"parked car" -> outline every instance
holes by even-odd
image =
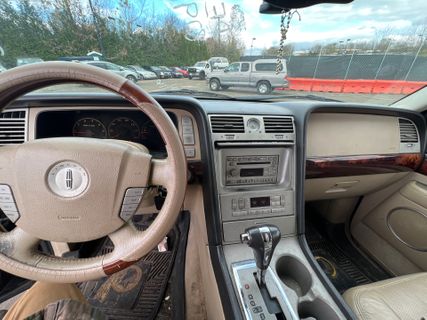
[[[171,72],[163,70],[163,69],[157,66],[143,66],[144,69],[154,72],[157,76],[158,78],[162,79],[171,78],[172,76]]]
[[[44,62],[44,60],[40,58],[36,57],[21,57],[16,59],[16,66],[20,66],[28,64],[43,62]]]
[[[66,56],[60,57],[59,56],[58,61],[100,61],[99,57],[95,56],[86,55],[84,56]]]
[[[209,68],[210,70],[211,71],[219,69],[224,69],[229,66],[229,62],[227,58],[223,57],[212,57],[207,61],[206,68]]]
[[[126,67],[131,70],[139,74],[140,78],[140,79],[147,80],[157,79],[158,78],[156,74],[156,73],[153,72],[145,69],[137,65],[127,65]]]
[[[166,72],[170,72],[173,78],[183,78],[183,77],[182,73],[176,71],[171,68],[169,68],[165,66],[160,66],[160,68],[164,70]]]
[[[204,80],[206,77],[206,72],[205,68],[207,63],[207,61],[199,61],[193,66],[188,68],[189,75],[189,79],[198,78],[202,80]]]
[[[1,63],[0,66],[0,73],[6,71],[7,70]]]
[[[184,76],[182,77],[188,78],[189,73],[188,72],[188,71],[183,69],[183,68],[176,67],[172,67],[171,69],[182,74]]]
[[[83,61],[80,63],[82,63],[98,67],[104,69],[108,70],[124,77],[134,82],[137,82],[140,78],[139,74],[133,71],[113,63],[105,61]]]
[[[286,61],[282,60],[280,71],[277,75],[276,72],[277,60],[273,59],[259,59],[252,62],[234,62],[222,71],[213,72],[208,74],[209,88],[214,91],[222,89],[226,89],[232,86],[245,87],[256,87],[259,94],[268,94],[275,88],[288,86],[288,82],[286,78],[287,74]]]

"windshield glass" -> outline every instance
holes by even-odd
[[[427,26],[426,21],[427,1],[383,0],[356,0],[349,4],[323,4],[291,12],[289,28],[281,48],[281,16],[258,13],[262,1],[214,0],[69,0],[65,1],[47,0],[0,1],[0,72],[18,66],[46,61],[71,61],[76,64],[88,61],[115,63],[106,65],[103,69],[132,80],[149,92],[183,90],[187,93],[215,91],[238,99],[251,96],[264,97],[276,96],[276,101],[306,97],[311,99],[324,98],[348,102],[364,102],[388,105],[427,85]],[[79,84],[68,84],[42,90],[53,92],[92,92],[100,89]],[[123,66],[129,65],[141,70],[144,65],[157,73],[151,77],[130,76]],[[186,72],[165,73],[175,66]]]

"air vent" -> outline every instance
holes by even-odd
[[[7,111],[0,113],[0,146],[2,145],[19,144],[25,142],[25,138],[26,110],[17,110],[15,111]]]
[[[416,143],[420,140],[418,140],[418,135],[416,127],[414,123],[408,120],[399,118],[400,138],[400,142],[403,143]]]
[[[243,117],[237,116],[213,116],[210,118],[211,122],[212,132],[215,133],[244,133],[245,131],[244,126],[244,122]]]
[[[294,131],[293,123],[292,118],[284,117],[264,117],[264,122],[265,132],[268,133],[293,133]]]

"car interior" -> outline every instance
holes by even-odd
[[[100,310],[106,319],[309,319],[427,319],[427,163],[425,158],[427,103],[427,89],[423,88],[390,105],[297,98],[292,100],[223,99],[219,96],[192,97],[187,93],[149,93],[132,80],[88,64],[56,61],[25,65],[5,71],[0,74],[0,248],[0,308],[5,312],[36,283],[75,284],[91,306]],[[278,14],[319,4],[324,0],[266,0],[261,3],[260,14]],[[72,83],[98,86],[102,92],[45,92],[38,89]],[[352,0],[328,0],[344,8]],[[70,319],[80,319],[79,314],[71,314]]]

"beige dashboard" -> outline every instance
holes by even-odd
[[[399,133],[399,125],[398,118],[389,116],[359,114],[339,113],[315,113],[310,116],[307,128],[307,157],[343,156],[358,155],[391,154],[400,152]]]
[[[415,126],[410,120],[392,116],[349,113],[312,113],[308,121],[307,128],[306,159],[305,201],[332,199],[341,199],[365,195],[388,185],[401,178],[419,166],[421,160],[419,135]],[[408,143],[404,142],[407,132],[413,140],[415,138],[419,141]],[[410,131],[408,131],[406,126],[410,126]]]

